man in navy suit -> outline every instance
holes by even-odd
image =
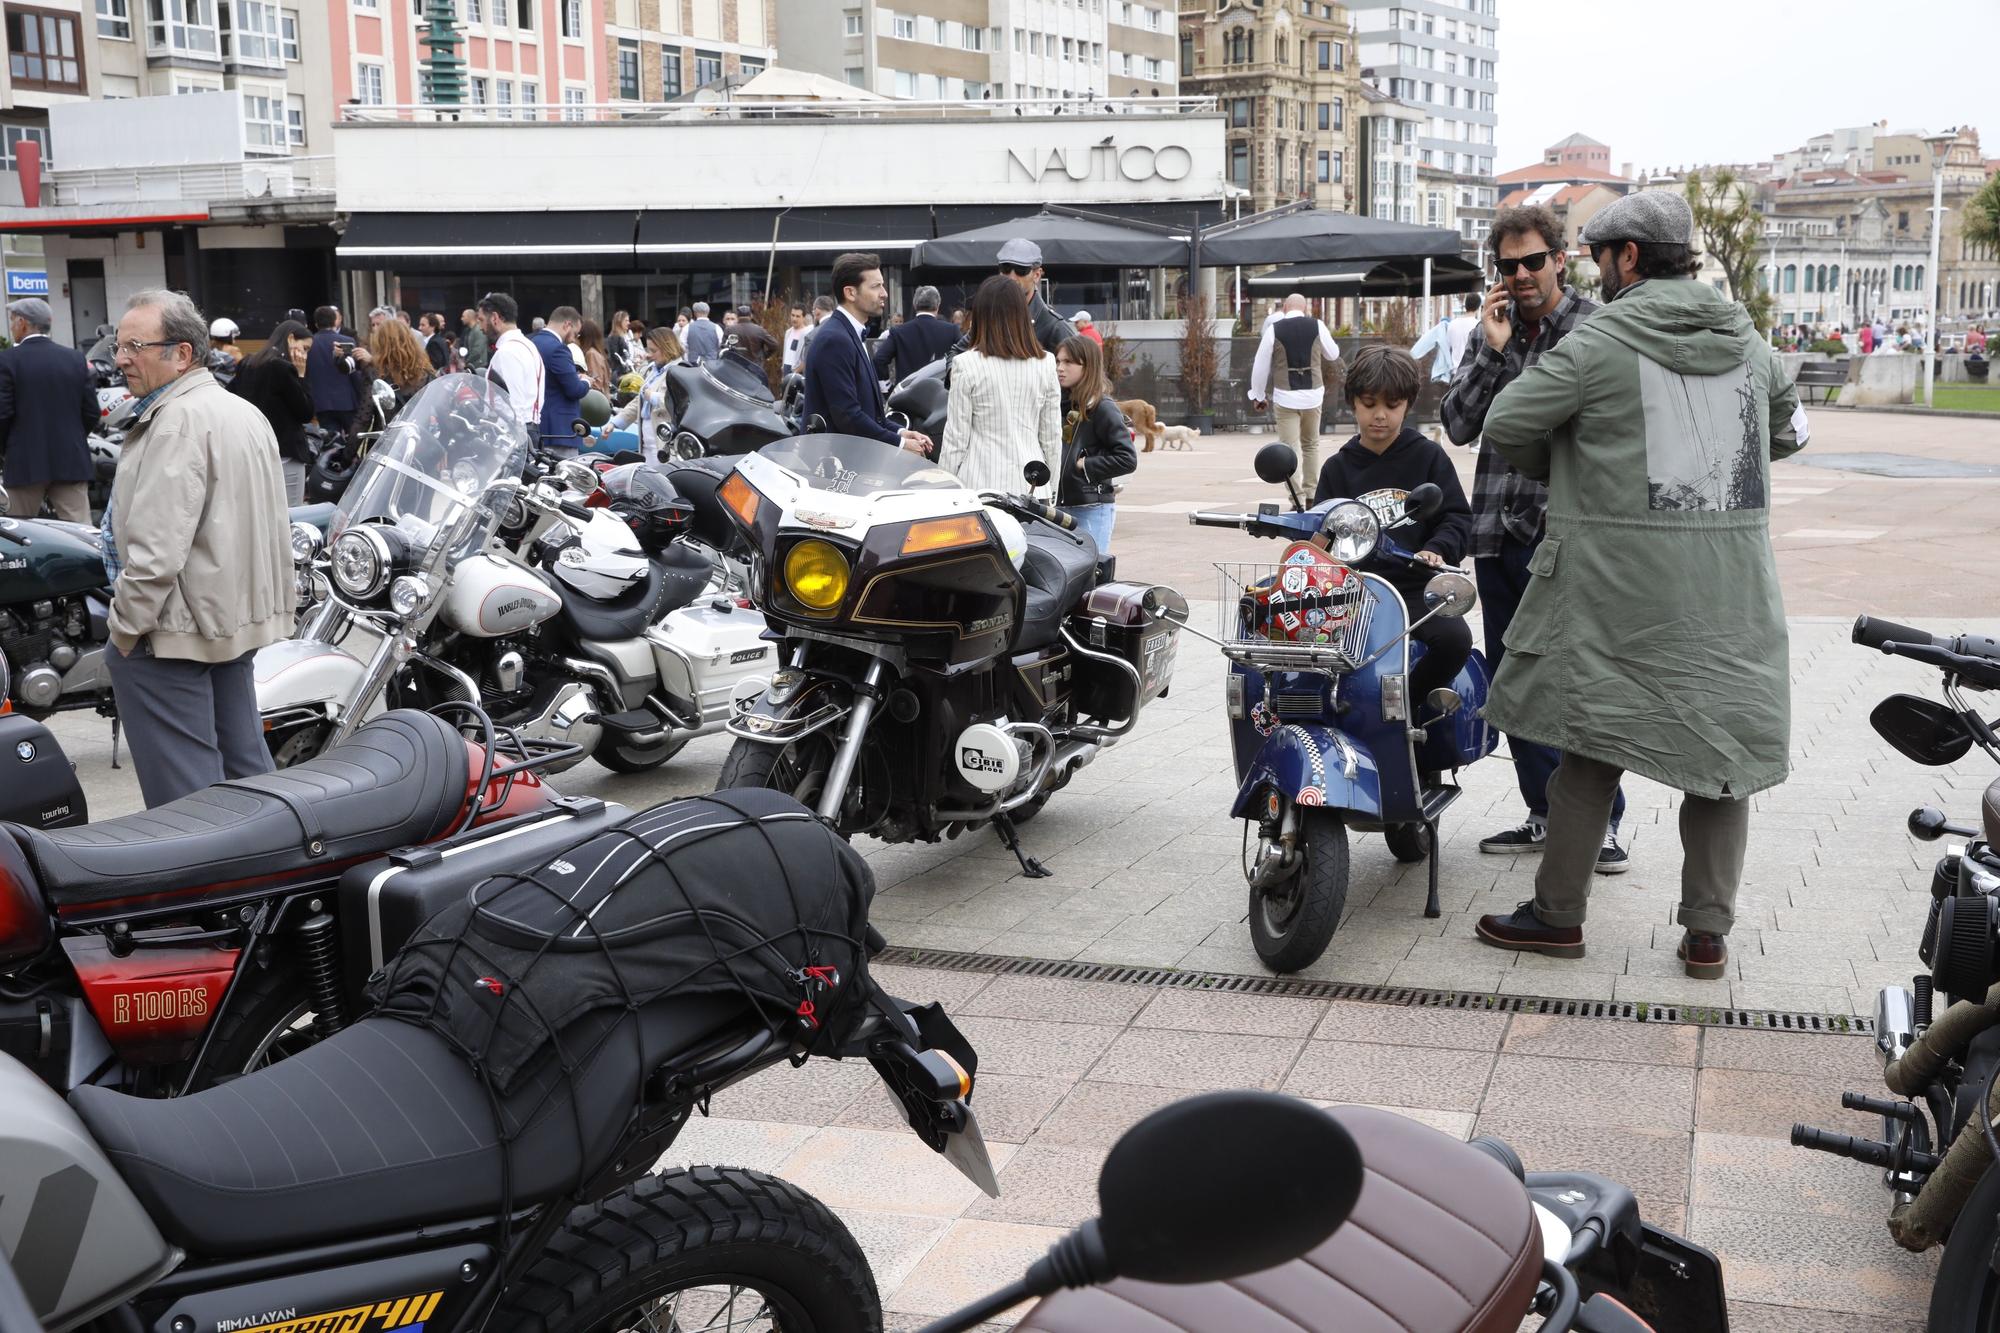
[[[817,330],[806,361],[802,416],[822,416],[831,432],[869,437],[925,455],[934,453],[933,441],[919,431],[897,428],[886,421],[883,393],[863,341],[865,324],[886,309],[887,291],[878,256],[851,252],[838,257],[831,272],[838,307]]]
[[[937,287],[927,285],[918,288],[913,299],[915,314],[912,319],[890,329],[881,341],[874,357],[874,364],[879,378],[898,381],[945,356],[959,339],[959,329],[937,316],[942,301]]]
[[[99,422],[99,412],[91,376],[82,353],[51,341],[52,313],[46,300],[26,297],[7,306],[9,332],[15,346],[0,356],[0,453],[5,455],[4,474],[7,513],[18,518],[36,518],[46,498],[58,519],[87,525],[90,521],[87,486],[94,473],[87,437]]]
[[[533,334],[531,340],[540,354],[546,373],[546,386],[540,428],[543,444],[548,448],[578,448],[582,439],[573,432],[579,416],[579,403],[592,387],[579,371],[568,343],[579,333],[582,321],[581,313],[573,307],[561,306],[552,311],[543,328]]]
[[[359,367],[370,362],[369,350],[359,344],[359,340],[341,329],[341,312],[335,306],[321,306],[314,311],[314,334],[307,360],[307,386],[318,423],[324,427],[344,434],[351,430],[358,408],[368,394],[367,381]]]

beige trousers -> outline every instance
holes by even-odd
[[[6,489],[7,512],[11,517],[29,519],[39,516],[45,499],[59,520],[88,525],[90,520],[87,483],[79,482],[12,486]]]
[[[1309,498],[1319,479],[1319,448],[1322,408],[1304,410],[1275,405],[1277,434],[1280,441],[1292,447],[1299,456],[1302,472],[1301,487]]]

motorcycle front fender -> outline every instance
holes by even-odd
[[[749,699],[738,701],[726,729],[733,735],[760,744],[785,745],[836,724],[851,712],[854,698],[851,685],[831,678],[815,678],[780,700],[774,700],[769,689]]]
[[[1272,730],[1249,764],[1230,814],[1236,818],[1260,818],[1266,813],[1261,797],[1271,791],[1299,806],[1324,807],[1379,819],[1382,809],[1380,777],[1372,754],[1326,727],[1308,724],[1287,724]]]
[[[313,640],[289,640],[259,649],[252,663],[260,713],[267,718],[308,708],[330,714],[336,713],[355,697],[366,669],[361,661],[331,645]],[[370,716],[380,709],[379,698],[370,709]]]

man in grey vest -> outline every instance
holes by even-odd
[[[1339,350],[1325,324],[1308,313],[1306,297],[1295,293],[1285,298],[1277,315],[1267,322],[1253,365],[1249,398],[1254,409],[1262,413],[1267,403],[1275,404],[1278,438],[1297,452],[1302,466],[1302,487],[1309,493],[1317,482],[1319,471],[1319,440],[1327,370],[1339,359]]]

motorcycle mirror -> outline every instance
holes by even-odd
[[[1943,812],[1933,807],[1922,807],[1910,812],[1907,823],[1908,830],[1912,836],[1922,841],[1934,841],[1946,835],[1971,838],[1979,836],[1978,830],[1951,824]]]
[[[1024,480],[1031,487],[1039,487],[1048,483],[1052,474],[1046,462],[1038,458],[1028,462],[1023,469]]]
[[[1437,615],[1448,618],[1462,617],[1470,612],[1477,603],[1476,588],[1472,579],[1454,571],[1445,571],[1433,576],[1425,586],[1426,603]]]
[[[1927,766],[1941,766],[1951,764],[1968,753],[1973,743],[1973,735],[1957,712],[1943,704],[1911,695],[1897,694],[1884,699],[1870,714],[1871,727],[1905,758]]]
[[[1406,495],[1403,522],[1421,522],[1427,520],[1441,509],[1443,502],[1442,490],[1435,484],[1427,482],[1416,487]]]
[[[1286,482],[1298,469],[1298,455],[1288,446],[1281,443],[1272,443],[1261,448],[1254,457],[1253,466],[1257,476],[1266,483],[1274,485]]]

